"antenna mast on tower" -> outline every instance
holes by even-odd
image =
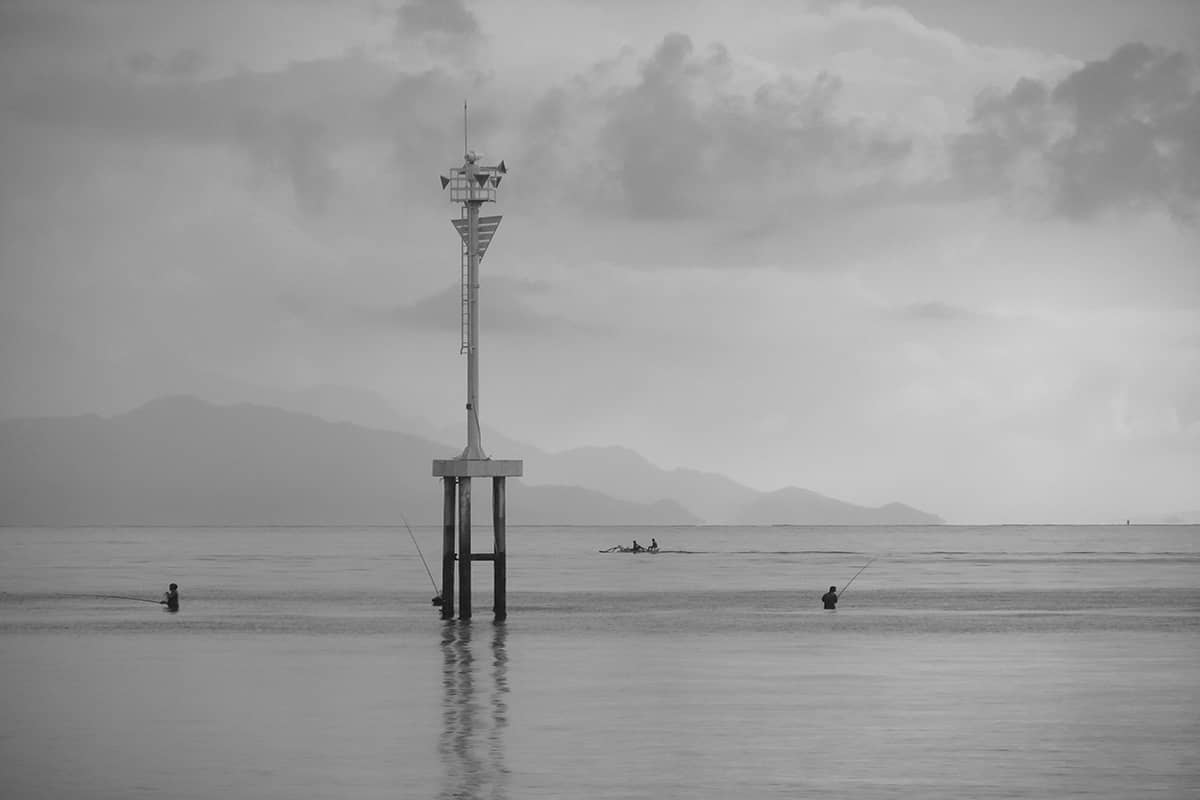
[[[480,440],[479,409],[479,323],[478,313],[479,265],[502,219],[501,215],[479,216],[483,203],[496,202],[496,190],[507,171],[504,161],[491,167],[480,163],[478,154],[469,149],[467,134],[467,106],[464,101],[464,160],[462,166],[449,169],[449,176],[441,178],[443,189],[449,188],[451,201],[461,203],[462,207],[460,218],[452,221],[462,240],[460,269],[461,285],[461,334],[460,353],[467,354],[467,446],[461,457],[469,459],[486,459]]]

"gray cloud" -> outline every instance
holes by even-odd
[[[1051,134],[1051,110],[1049,106],[1049,90],[1042,83],[1023,77],[1008,94],[988,91],[977,99],[972,120],[972,131],[956,139],[952,144],[954,161],[960,176],[976,186],[989,187],[1004,180],[1008,168],[1019,155],[1026,150],[1041,151],[1049,147]]]
[[[298,207],[307,214],[325,211],[339,182],[334,157],[341,146],[363,137],[379,137],[386,120],[388,93],[395,76],[359,56],[290,64],[286,69],[269,73],[244,72],[211,81],[187,77],[204,63],[202,55],[185,50],[165,60],[145,53],[132,56],[126,65],[138,75],[54,76],[31,82],[31,88],[9,101],[8,108],[18,121],[61,129],[73,135],[107,137],[132,143],[160,140],[233,148],[245,154],[259,174],[287,182]],[[168,82],[139,80],[147,75],[177,78]]]
[[[1160,207],[1182,217],[1193,217],[1200,197],[1200,72],[1186,55],[1141,44],[1127,44],[1103,61],[1090,62],[1052,87],[1024,78],[1007,93],[987,93],[976,100],[970,131],[956,138],[951,145],[957,176],[976,191],[1036,190],[1056,213],[1081,220],[1114,208]]]
[[[282,293],[277,300],[280,309],[290,317],[329,336],[364,330],[372,333],[401,331],[406,335],[430,334],[453,341],[461,329],[462,297],[460,284],[455,283],[433,293],[417,297],[398,305],[382,305],[343,300],[326,293],[316,293],[306,290],[292,290]],[[545,342],[547,335],[559,342],[565,337],[602,337],[608,343],[619,325],[597,325],[573,319],[557,311],[556,288],[551,282],[492,274],[482,276],[479,297],[480,325],[485,337],[514,337]]]
[[[241,129],[245,146],[258,165],[268,174],[280,177],[289,182],[297,207],[305,213],[320,214],[327,209],[340,178],[331,163],[331,147],[328,129],[320,122],[300,114],[287,114],[274,118],[251,117],[246,119]]]
[[[939,301],[929,301],[907,305],[897,310],[902,318],[924,321],[943,322],[950,322],[969,321],[981,319],[982,315],[963,307]]]
[[[479,142],[494,142],[506,116],[488,92],[483,78],[470,74],[458,75],[441,68],[435,68],[419,72],[396,76],[381,108],[380,133],[392,141],[397,165],[422,185],[436,185],[437,171],[446,169],[461,159],[463,140],[461,98],[471,95],[470,116],[471,145],[474,150]]]
[[[953,330],[955,335],[966,334],[971,331],[977,334],[1025,331],[1041,328],[1045,323],[1032,314],[1011,311],[999,312],[989,309],[940,300],[928,300],[891,306],[885,310],[883,316],[904,323],[911,323],[917,327],[906,328],[910,330]]]
[[[397,11],[396,35],[400,40],[430,38],[441,44],[462,43],[478,38],[482,33],[477,19],[461,0],[408,0]]]
[[[548,286],[541,282],[494,276],[481,279],[480,296],[480,326],[484,331],[515,335],[544,336],[549,332],[563,333],[568,330],[582,330],[581,326],[561,316],[545,314],[533,308],[532,303],[548,291]],[[447,332],[459,330],[461,321],[461,286],[455,285],[408,305],[385,312],[369,311],[366,315],[372,319],[383,319],[389,324],[405,328]]]
[[[612,86],[613,63],[602,64],[544,95],[524,125],[538,147],[525,152],[540,174],[559,174],[567,184],[587,183],[587,203],[600,197],[637,219],[692,218],[734,209],[753,198],[768,196],[774,201],[834,192],[882,178],[909,155],[910,142],[855,122],[838,119],[834,112],[842,82],[826,73],[807,83],[787,76],[746,80],[728,51],[718,44],[698,53],[689,37],[675,32],[665,37],[638,69],[634,80]],[[597,130],[595,143],[585,137]]]
[[[28,80],[26,90],[11,94],[6,105],[16,120],[62,130],[71,135],[108,137],[130,143],[158,140],[236,149],[248,157],[260,176],[287,182],[300,209],[311,214],[327,208],[339,183],[337,156],[364,143],[393,146],[395,160],[384,166],[399,171],[397,186],[436,185],[437,170],[449,166],[461,149],[461,97],[471,96],[471,139],[488,142],[503,125],[502,101],[486,91],[485,79],[472,72],[458,74],[441,67],[402,72],[357,54],[293,63],[282,69],[264,72],[244,71],[221,78],[198,79],[194,73],[206,64],[200,52],[182,51],[164,59],[144,51],[130,55],[119,72],[87,76],[55,75]]]
[[[640,84],[619,94],[615,99],[602,141],[616,164],[620,183],[633,216],[658,218],[679,215],[689,216],[700,208],[706,200],[702,178],[714,159],[717,133],[704,124],[704,109],[689,95],[690,83],[719,84],[728,65],[727,53],[715,48],[706,59],[692,60],[692,42],[680,33],[667,36],[643,68]]]
[[[84,41],[91,28],[86,18],[71,10],[53,6],[41,0],[22,2],[18,0],[5,0],[0,6],[0,41],[7,46],[34,46],[52,43],[59,45],[76,44]]]
[[[196,48],[186,48],[177,51],[167,57],[162,57],[147,51],[140,51],[126,58],[126,65],[130,72],[138,76],[161,77],[177,79],[194,77],[205,65],[207,61],[205,54]]]

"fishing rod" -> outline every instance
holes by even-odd
[[[879,557],[873,557],[861,568],[855,574],[844,586],[838,594],[839,598],[845,593],[853,582],[871,563]]]
[[[434,587],[440,600],[442,592],[438,587],[431,571],[422,553],[414,533],[402,514],[400,514],[403,523],[410,534],[416,548],[419,556]]]
[[[163,601],[150,600],[136,597],[112,595],[94,595],[94,597],[113,599],[119,599],[158,604],[163,604]]]

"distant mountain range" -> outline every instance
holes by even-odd
[[[0,525],[269,525],[394,524],[403,516],[413,523],[440,522],[441,490],[430,469],[432,459],[454,457],[458,449],[425,437],[340,422],[267,406],[216,405],[187,396],[158,399],[126,414],[108,418],[94,416],[0,420]],[[633,451],[620,447],[587,447],[552,454],[508,440],[503,443],[505,458],[524,458],[526,479],[509,481],[508,514],[511,524],[649,525],[702,523],[831,525],[848,524],[940,524],[941,518],[895,502],[875,509],[852,505],[797,487],[764,494],[723,476],[686,469],[661,470]],[[481,525],[489,523],[490,501],[475,502],[475,517]]]

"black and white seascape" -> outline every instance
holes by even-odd
[[[1200,3],[1181,0],[0,0],[0,798],[57,800],[386,798],[841,798],[1193,800],[1200,792]]]

